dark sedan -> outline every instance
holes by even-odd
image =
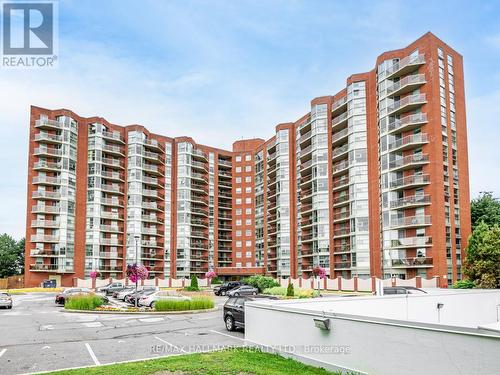
[[[233,331],[238,328],[244,329],[245,325],[245,312],[244,310],[246,302],[261,299],[268,299],[277,300],[278,298],[274,296],[243,296],[241,297],[230,297],[224,305],[223,310],[223,317],[226,329],[229,331]]]

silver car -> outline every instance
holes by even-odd
[[[239,287],[231,290],[227,292],[228,297],[248,296],[254,296],[258,294],[258,289],[253,287],[249,285],[243,285]]]
[[[9,294],[4,292],[0,292],[0,307],[4,307],[8,309],[12,309],[13,304],[12,302],[12,298]]]

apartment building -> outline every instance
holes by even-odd
[[[315,266],[324,267],[330,277],[441,277],[443,286],[460,278],[463,253],[470,230],[470,215],[467,143],[462,56],[429,32],[407,47],[379,55],[372,71],[351,75],[338,93],[313,99],[308,113],[296,121],[277,125],[273,138],[236,141],[230,151],[198,144],[189,137],[172,138],[151,133],[140,125],[118,126],[98,117],[84,118],[71,111],[31,107],[26,250],[27,285],[38,285],[43,279],[54,278],[70,286],[74,277],[85,278],[92,271],[98,271],[102,277],[123,277],[126,265],[138,261],[149,267],[151,277],[188,277],[214,270],[219,276],[229,278],[259,273],[279,277],[310,276]]]

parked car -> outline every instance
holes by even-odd
[[[218,296],[224,296],[228,293],[227,292],[242,285],[245,285],[241,282],[237,281],[232,281],[220,285],[215,287],[214,290],[214,294]]]
[[[175,300],[179,301],[184,300],[191,300],[191,298],[186,296],[181,295],[174,291],[156,291],[153,293],[141,296],[138,303],[139,306],[142,306],[154,308],[155,303],[159,300]]]
[[[114,282],[98,289],[99,292],[102,292],[106,294],[104,295],[109,295],[113,293],[114,291],[123,289],[124,287],[123,283],[121,282]]]
[[[55,303],[64,305],[69,296],[79,294],[89,294],[93,292],[90,289],[86,288],[80,288],[76,287],[78,288],[68,288],[66,289],[62,292],[56,295],[55,299]]]
[[[4,307],[8,309],[12,309],[13,304],[12,302],[12,298],[10,294],[4,292],[0,292],[0,307]]]
[[[113,293],[113,297],[117,298],[119,300],[124,300],[127,295],[132,293],[135,291],[135,287],[131,286],[129,286],[125,288],[118,291],[116,291]]]
[[[275,300],[279,299],[275,296],[265,296],[262,295],[258,296],[250,296],[230,297],[225,303],[223,309],[223,317],[226,329],[229,331],[233,331],[238,328],[244,329],[245,325],[245,315],[244,310],[246,301],[249,301],[261,299],[270,299]]]
[[[384,287],[383,289],[384,295],[405,294],[426,294],[428,293],[423,290],[415,287],[407,286],[399,286],[395,287]]]
[[[135,291],[125,296],[124,301],[133,305],[135,305],[135,299],[137,298],[138,302],[140,298],[140,297],[151,294],[157,291],[155,290],[157,289],[145,289],[137,292],[137,294],[136,295]]]
[[[245,296],[252,295],[254,296],[258,294],[258,289],[253,287],[249,285],[242,285],[238,287],[231,290],[227,292],[227,295],[231,297],[236,296],[236,297],[241,296]]]

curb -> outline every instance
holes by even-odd
[[[177,311],[163,311],[139,312],[117,311],[105,311],[85,310],[63,309],[59,312],[77,313],[96,314],[108,314],[131,315],[160,315],[191,314],[195,314],[202,313],[211,312],[219,310],[218,306],[210,309],[193,310]]]

